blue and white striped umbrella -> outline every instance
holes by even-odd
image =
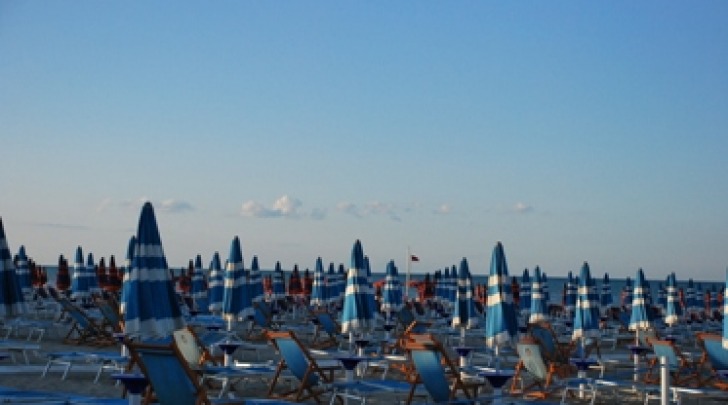
[[[444,289],[442,273],[440,269],[434,272],[433,280],[435,287],[434,296],[433,298],[434,302],[444,306],[445,298],[443,292]]]
[[[577,297],[577,285],[575,280],[571,271],[569,271],[565,290],[565,300],[564,305],[568,316],[573,316],[575,309]]]
[[[679,296],[675,274],[676,273],[671,273],[668,277],[666,285],[666,296],[665,317],[664,321],[666,325],[673,326],[679,322],[682,311],[679,302]]]
[[[249,285],[246,281],[247,276],[243,264],[243,259],[241,245],[237,236],[232,240],[229,257],[224,274],[224,284],[222,308],[222,317],[228,324],[228,329],[231,330],[234,322],[253,314],[251,291],[249,289]]]
[[[128,280],[129,287],[125,318],[125,331],[127,336],[143,340],[165,338],[171,335],[173,331],[180,329],[185,326],[180,307],[174,291],[174,287],[163,250],[160,236],[152,204],[148,202],[143,205],[139,221],[133,258]]]
[[[494,248],[492,255],[488,280],[485,338],[486,338],[486,346],[492,348],[507,345],[512,345],[516,336],[517,330],[517,321],[512,298],[511,283],[508,271],[505,254],[502,244],[499,241]]]
[[[439,270],[436,272],[434,277],[437,282],[436,287],[436,293],[437,301],[441,304],[443,308],[450,308],[451,305],[450,300],[450,274],[449,267],[446,267],[444,271]]]
[[[574,340],[582,338],[592,338],[600,336],[599,323],[600,319],[598,299],[591,289],[594,283],[590,273],[589,265],[585,262],[581,268],[577,293],[577,304],[575,307],[574,319],[573,323],[574,327],[572,338]]]
[[[32,286],[30,274],[29,269],[28,259],[24,245],[21,245],[17,256],[18,260],[17,259],[16,273],[17,273],[22,292],[25,294],[30,294],[32,291]]]
[[[89,283],[88,287],[91,294],[97,294],[101,293],[101,289],[98,280],[98,276],[96,272],[96,265],[94,259],[93,253],[89,252],[87,255],[87,260],[85,270],[88,276]]]
[[[696,304],[697,310],[695,311],[699,314],[700,314],[704,312],[705,304],[705,298],[703,288],[701,283],[697,283],[696,290]]]
[[[457,291],[457,281],[459,278],[458,270],[456,266],[452,265],[450,272],[450,280],[448,284],[448,302],[453,306],[457,299],[456,295]]]
[[[608,273],[605,273],[604,276],[601,290],[600,303],[603,309],[606,310],[612,307],[613,301],[610,279]]]
[[[12,259],[7,240],[2,219],[0,217],[0,317],[8,318],[17,316],[26,313],[27,309],[19,279]]]
[[[519,304],[521,314],[525,316],[530,312],[531,302],[531,284],[532,286],[530,275],[528,269],[524,269],[521,279],[521,286]]]
[[[326,276],[326,291],[327,301],[328,305],[333,306],[336,304],[338,296],[338,275],[336,272],[335,266],[333,262],[330,262]]]
[[[277,261],[274,270],[272,280],[272,288],[273,292],[271,298],[274,300],[281,300],[286,298],[285,278],[279,261]]]
[[[642,269],[640,268],[637,273],[633,293],[631,314],[629,324],[629,330],[644,330],[651,327],[651,320],[648,313],[647,302],[647,294],[648,286]]]
[[[533,323],[541,321],[546,321],[548,318],[548,310],[543,289],[543,285],[542,276],[540,268],[536,266],[531,286],[531,301],[530,312],[528,322]]]
[[[202,265],[202,260],[201,255],[197,255],[195,261],[191,281],[190,295],[194,306],[194,309],[202,313],[206,313],[209,307],[207,283]]]
[[[723,303],[723,331],[722,344],[723,348],[728,349],[728,320],[725,319],[728,315],[728,299],[724,298]],[[726,270],[726,281],[725,285],[723,289],[723,295],[725,298],[725,293],[728,293],[728,267]]]
[[[546,273],[547,272],[542,272],[541,277],[541,283],[543,290],[544,299],[547,307],[551,299],[548,283],[548,277]]]
[[[222,306],[224,286],[223,272],[219,253],[216,251],[213,255],[210,265],[208,289],[209,311],[214,314],[218,314],[222,311]]]
[[[360,240],[356,240],[353,246],[351,256],[351,263],[347,275],[347,281],[341,316],[341,329],[343,333],[363,333],[368,331],[374,327],[374,308],[371,307],[371,286],[368,279],[367,270],[363,251]]]
[[[369,306],[373,314],[372,316],[376,318],[377,312],[377,303],[375,293],[373,286],[373,278],[369,258],[365,254],[364,261],[365,267],[367,271],[367,281],[369,288]]]
[[[71,288],[72,292],[71,297],[76,299],[85,300],[90,298],[90,285],[91,283],[89,275],[90,273],[86,271],[84,263],[83,252],[81,246],[78,246],[76,251],[73,269],[72,281]]]
[[[249,289],[251,296],[252,302],[262,302],[265,298],[262,276],[259,265],[257,256],[253,256],[251,263],[251,267],[248,276]]]
[[[453,307],[452,326],[461,328],[464,330],[478,326],[478,319],[476,315],[473,298],[473,289],[467,259],[463,258],[461,261],[458,273],[458,281],[456,295],[456,300]]]
[[[382,302],[381,311],[388,314],[388,318],[392,318],[392,314],[400,310],[403,305],[402,299],[403,297],[402,288],[394,261],[389,261],[386,270],[385,282],[382,293]]]
[[[325,276],[323,268],[323,263],[321,257],[318,257],[316,261],[313,279],[311,297],[309,302],[311,306],[320,307],[325,307],[328,301],[326,288],[327,289]]]
[[[129,275],[133,259],[135,246],[136,246],[136,236],[132,235],[129,240],[127,247],[127,251],[123,268],[121,269],[122,279],[122,285],[120,301],[120,314],[125,314],[129,295]]]
[[[343,301],[345,294],[346,287],[347,281],[347,272],[345,266],[341,262],[338,267],[337,273],[338,287],[338,296],[337,300],[339,304],[343,305]]]
[[[711,313],[709,315],[714,319],[713,314],[721,309],[719,306],[718,293],[715,285],[713,285],[709,302],[710,304]]]
[[[662,283],[658,283],[658,290],[657,307],[662,311],[664,311],[666,307],[667,301],[667,291],[665,285],[664,287]]]
[[[632,279],[628,276],[625,281],[625,285],[622,290],[622,304],[629,310],[632,306],[634,290],[633,285]]]
[[[696,291],[693,279],[690,278],[685,292],[685,296],[687,311],[687,313],[691,315],[693,314],[697,314],[698,308],[696,297]]]

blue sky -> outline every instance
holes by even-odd
[[[421,259],[413,271],[433,271],[467,257],[473,274],[486,274],[494,244],[503,241],[512,273],[537,265],[554,276],[577,270],[588,260],[595,275],[633,276],[639,266],[653,279],[673,271],[699,279],[721,280],[728,263],[728,178],[728,4],[724,2],[326,2],[189,2],[5,1],[0,4],[0,125],[2,194],[0,211],[13,252],[22,244],[37,262],[55,263],[60,253],[70,258],[78,245],[98,256],[123,256],[145,198],[154,203],[166,255],[171,266],[182,266],[199,253],[207,263],[215,250],[226,258],[233,235],[240,235],[246,263],[256,254],[265,269],[276,263],[313,268],[317,255],[326,262],[347,263],[354,239],[360,239],[377,272],[392,258],[403,271],[408,245]]]

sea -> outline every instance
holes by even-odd
[[[556,277],[548,276],[547,283],[550,298],[549,303],[561,304],[562,299],[562,295],[568,279],[564,277]],[[723,291],[726,285],[726,281],[716,281],[694,280],[695,288],[701,291]],[[616,306],[620,302],[621,292],[624,288],[626,284],[626,279],[622,278],[610,278],[610,284],[612,296],[612,301]],[[665,279],[659,280],[648,280],[653,299],[657,299],[659,289],[665,285]],[[57,266],[43,266],[47,273],[48,279],[50,285],[55,285],[57,270]],[[487,275],[472,275],[473,284],[486,284],[487,280]],[[410,275],[410,281],[422,280],[425,278],[425,274],[418,273]],[[598,290],[601,295],[603,282],[603,275],[595,279]],[[385,273],[372,273],[372,282],[385,278]],[[682,280],[678,279],[678,288],[686,289],[688,284],[688,280]],[[408,297],[417,297],[417,292],[416,288],[410,288],[408,292]],[[173,268],[173,274],[178,275],[185,269]],[[263,276],[272,274],[273,270],[261,270]],[[405,281],[405,275],[400,273],[400,279],[403,285]],[[284,274],[289,275],[290,271],[284,270]],[[634,277],[631,282],[634,283]],[[520,282],[520,274],[518,278]]]

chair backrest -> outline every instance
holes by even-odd
[[[722,345],[722,335],[704,333],[699,335],[699,341],[701,341],[707,357],[710,362],[713,369],[718,370],[728,370],[728,349],[725,349]]]
[[[188,365],[194,368],[198,367],[202,358],[203,352],[197,343],[197,340],[191,331],[185,328],[173,332],[174,341],[182,356],[184,358]]]
[[[260,307],[256,305],[253,310],[253,319],[256,325],[262,328],[267,328],[271,326],[270,319],[266,316],[264,312]]]
[[[290,372],[301,382],[311,386],[317,384],[320,376],[316,373],[311,373],[310,370],[315,365],[315,361],[306,350],[292,331],[268,331],[267,335],[277,349]]]
[[[182,405],[209,404],[206,391],[198,382],[197,377],[188,365],[175,343],[165,345],[138,343],[130,343],[129,347],[131,355],[137,362],[154,390],[158,402],[162,404],[178,404]]]
[[[680,367],[680,362],[678,358],[678,353],[675,347],[671,342],[667,341],[656,340],[652,340],[651,343],[654,354],[656,358],[666,357],[670,370],[675,371]]]
[[[109,301],[101,301],[97,303],[100,312],[104,318],[112,327],[116,332],[122,332],[122,320],[117,311],[112,305]]]
[[[409,326],[416,319],[411,309],[407,306],[403,306],[397,313],[397,318],[400,324],[405,328]]]
[[[327,333],[332,336],[336,335],[339,331],[339,327],[335,320],[331,317],[330,313],[326,312],[316,312],[316,318],[323,329]]]
[[[542,354],[540,345],[533,339],[524,338],[517,343],[517,352],[520,360],[526,370],[538,380],[543,381],[547,379],[548,373],[548,368],[545,362]]]
[[[419,379],[432,398],[434,403],[447,403],[451,398],[451,391],[447,374],[442,364],[442,355],[440,350],[435,345],[430,342],[416,341],[408,341],[404,347],[410,352],[411,360],[419,376]]]
[[[531,335],[541,347],[542,351],[542,356],[551,361],[568,362],[568,359],[564,359],[562,354],[559,349],[557,340],[555,334],[548,324],[539,322],[535,323],[529,324],[530,333]]]

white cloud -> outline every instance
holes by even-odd
[[[528,213],[533,211],[535,209],[530,205],[526,204],[522,202],[518,202],[513,206],[513,211],[517,213],[522,214]]]
[[[348,202],[341,202],[337,204],[337,210],[344,213],[351,215],[355,217],[360,218],[362,217],[362,214],[359,209],[355,204]]]
[[[193,211],[193,206],[189,203],[185,201],[172,199],[168,199],[161,202],[159,210],[174,213],[189,211]]]
[[[271,208],[267,208],[262,204],[254,200],[250,200],[243,203],[241,211],[241,214],[245,216],[261,218],[272,218],[276,217],[295,218],[300,217],[299,209],[302,205],[301,201],[286,195],[276,199]]]
[[[99,213],[106,211],[108,207],[113,203],[112,199],[107,197],[102,200],[99,204],[96,209],[96,212]]]
[[[445,203],[443,204],[442,204],[434,210],[435,215],[436,214],[445,215],[451,213],[452,208],[449,204]]]

